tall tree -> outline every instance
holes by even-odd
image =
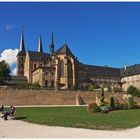
[[[0,83],[4,83],[8,80],[10,79],[10,74],[11,70],[10,72],[10,67],[8,63],[5,62],[5,60],[1,61],[0,62]]]

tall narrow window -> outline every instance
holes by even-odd
[[[72,77],[73,75],[72,64],[70,60],[68,60],[68,77]]]
[[[54,85],[54,81],[51,81],[51,86],[53,89]]]
[[[45,87],[48,87],[48,81],[46,79],[45,83]]]
[[[60,62],[60,76],[63,77],[64,75],[64,61],[62,59]]]

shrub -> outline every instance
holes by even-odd
[[[140,89],[139,91],[136,87],[132,86],[129,86],[127,90],[127,94],[129,94],[133,96],[138,96],[139,98],[140,94]]]
[[[140,105],[134,104],[133,109],[140,109]]]
[[[128,109],[132,109],[134,105],[133,97],[134,96],[130,95],[128,97]]]
[[[41,89],[40,85],[37,83],[32,83],[34,84],[30,84],[29,83],[28,88],[33,90],[37,90]]]
[[[115,93],[118,92],[122,92],[124,90],[120,87],[121,88],[115,87],[114,86],[113,90]]]
[[[93,85],[89,85],[88,87],[88,91],[92,91],[90,92],[94,91],[94,86]]]
[[[105,105],[104,98],[102,95],[99,99],[99,106],[104,106]]]
[[[102,88],[101,97],[105,97],[104,94],[104,88]]]
[[[93,107],[93,113],[97,113],[101,111],[99,105],[98,107],[97,105]]]
[[[89,112],[92,112],[94,107],[98,105],[95,103],[91,103],[89,104],[88,104],[87,108]]]
[[[120,104],[119,106],[119,110],[128,110],[128,104]]]
[[[101,106],[100,109],[102,113],[108,113],[109,111],[109,107],[104,105],[105,106]]]
[[[78,89],[78,87],[76,86],[70,86],[69,90],[74,91]]]
[[[137,97],[140,97],[140,89],[138,89]]]
[[[112,95],[110,98],[110,109],[113,109],[111,110],[115,109],[115,104],[114,97]]]

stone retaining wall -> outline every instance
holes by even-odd
[[[54,92],[56,91],[38,90],[34,91],[26,90],[0,90],[0,104],[9,105],[76,105],[76,94],[79,94],[82,99],[84,102],[86,104],[95,102],[95,96],[100,93],[83,92],[76,92],[64,91],[60,91]],[[114,94],[120,102],[124,102],[123,101],[122,97],[123,93],[117,93],[119,94]],[[114,95],[113,93],[106,93],[105,96],[106,96],[106,100],[109,100],[110,96],[111,95],[113,94]],[[140,100],[138,97],[137,102],[140,102]]]
[[[78,92],[64,92],[46,91],[39,91],[21,90],[1,90],[0,93],[0,104],[9,105],[75,105],[76,103],[76,93]],[[95,95],[90,93],[83,93],[80,95],[84,98],[85,102],[85,103],[89,103],[95,101]]]

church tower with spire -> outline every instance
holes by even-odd
[[[54,53],[54,40],[53,33],[52,31],[51,38],[50,50],[50,54],[53,55]]]
[[[20,46],[19,51],[17,55],[17,76],[24,76],[24,65],[26,53],[25,50],[25,46],[24,41],[23,30],[21,33],[20,44]]]
[[[41,36],[40,34],[39,38],[38,47],[38,52],[44,53],[43,52],[42,41]]]

